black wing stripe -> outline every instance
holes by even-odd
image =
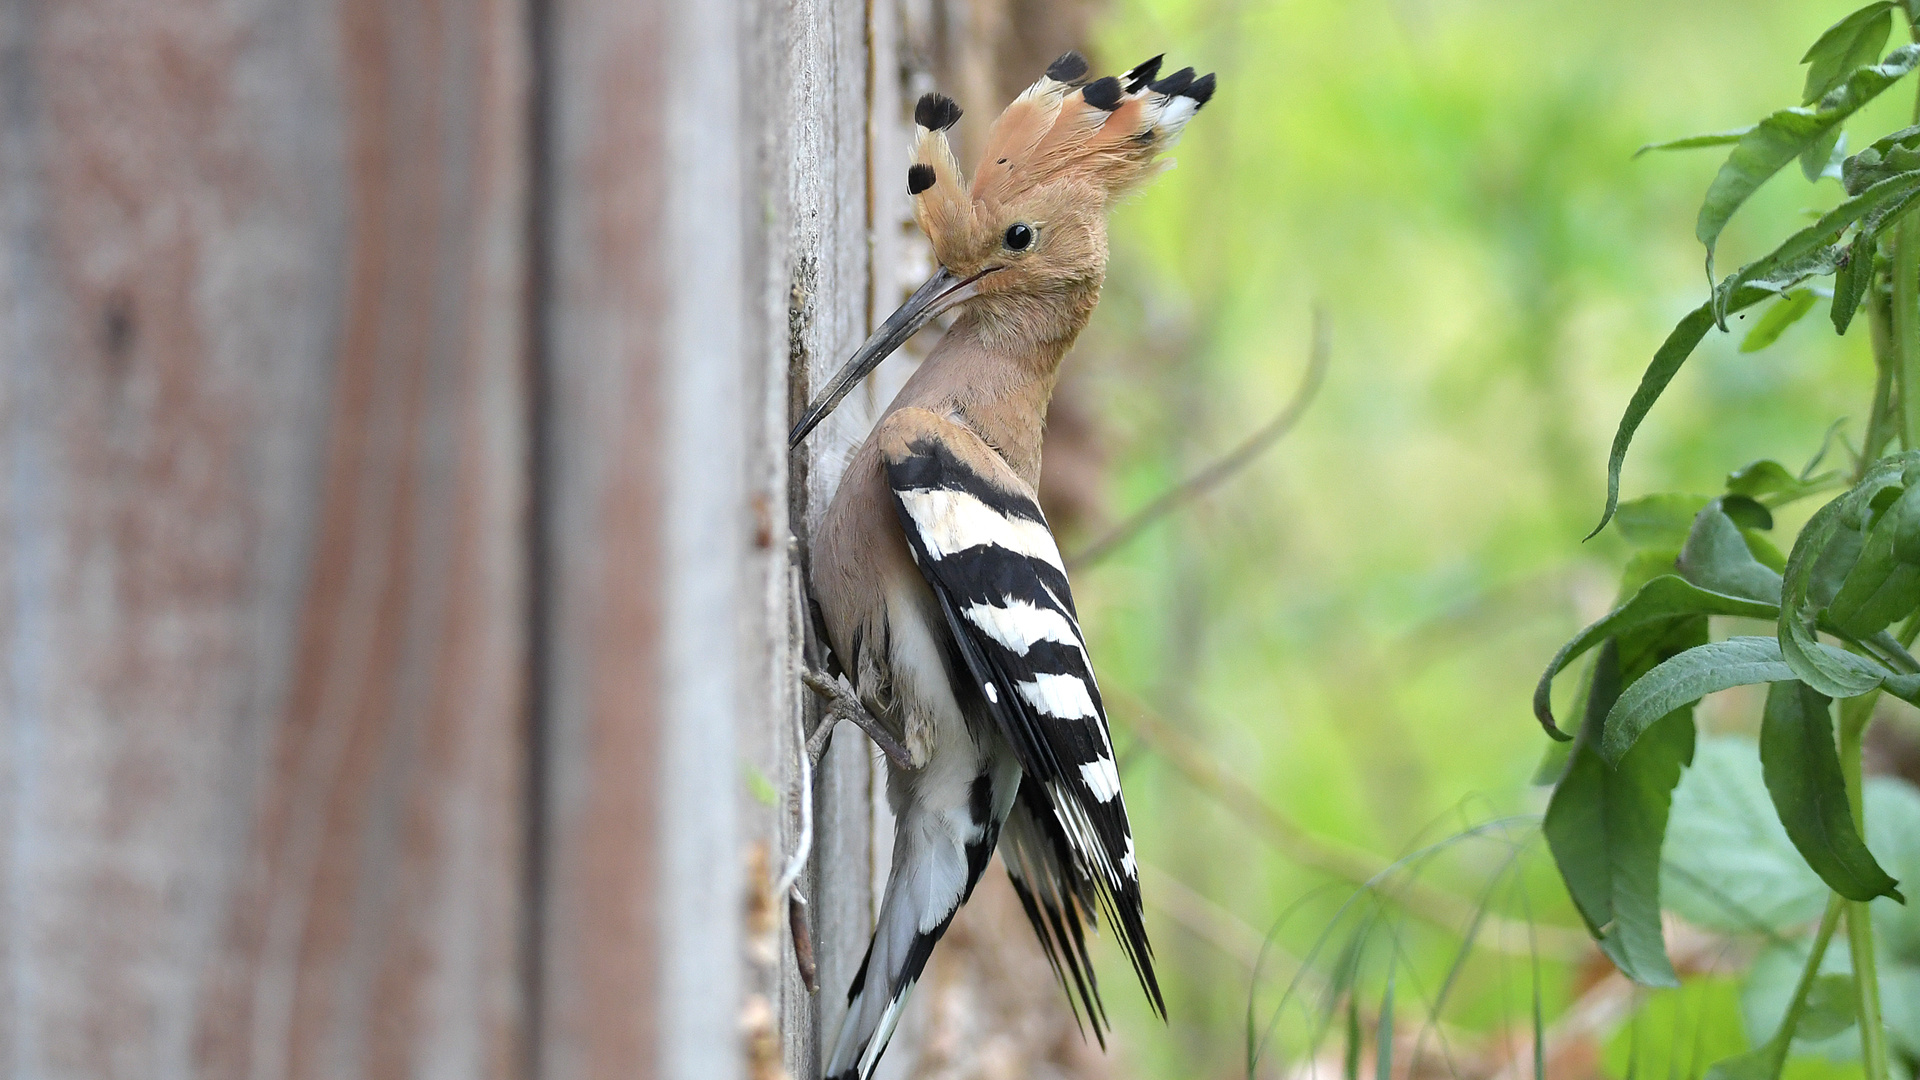
[[[1064,571],[1043,559],[1029,556],[995,545],[982,543],[948,553],[940,558],[938,570],[942,577],[950,581],[955,597],[967,603],[1003,604],[1008,597],[1033,605],[1059,608],[1076,621],[1077,617]]]
[[[1045,520],[1037,505],[1020,493],[1006,491],[994,485],[979,482],[976,474],[945,445],[938,440],[922,437],[908,443],[906,456],[888,465],[889,478],[895,489],[946,489],[966,492],[1004,517],[1021,519],[1045,525]]]
[[[922,438],[909,443],[904,456],[889,452],[886,469],[910,552],[938,598],[959,652],[997,725],[1010,742],[1036,800],[1056,851],[1023,880],[1037,933],[1047,942],[1064,986],[1070,977],[1091,1015],[1101,1015],[1080,937],[1082,923],[1103,908],[1155,1009],[1165,1013],[1143,924],[1132,841],[1102,703],[1057,546],[1034,500],[975,471],[938,439]]]

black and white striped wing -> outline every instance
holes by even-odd
[[[1093,917],[1089,896],[1097,897],[1156,1009],[1165,1013],[1143,924],[1135,853],[1104,710],[1058,549],[1033,496],[1005,463],[969,430],[927,415],[920,430],[890,438],[883,450],[888,478],[911,553],[941,603],[961,654],[1024,771],[1021,806],[1034,820],[1021,850],[1001,852],[1058,973],[1064,959],[1099,1032],[1101,1022],[1081,934],[1080,917]],[[1065,875],[1072,880],[1034,880]]]

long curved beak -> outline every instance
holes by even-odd
[[[789,448],[794,448],[822,421],[827,417],[855,385],[927,323],[943,312],[977,294],[978,282],[987,270],[962,280],[943,266],[939,268],[903,305],[886,320],[848,360],[820,394],[816,397],[790,435]]]

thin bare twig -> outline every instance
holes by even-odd
[[[797,710],[794,716],[795,735],[799,744],[799,789],[797,793],[800,833],[795,848],[773,890],[775,900],[790,892],[793,899],[803,906],[807,902],[797,883],[812,853],[814,837],[813,811],[814,789],[814,767],[824,746],[824,735],[831,730],[836,721],[833,713],[824,714],[813,737],[809,737],[805,731],[803,715]],[[811,671],[803,672],[803,679],[813,675]]]
[[[1119,690],[1106,690],[1109,700],[1120,699],[1136,736],[1201,791],[1209,795],[1267,840],[1279,853],[1295,863],[1362,887],[1368,887],[1392,867],[1389,859],[1318,836],[1276,809],[1248,784],[1221,767],[1197,745],[1136,700],[1121,699]],[[1387,899],[1421,920],[1454,932],[1474,921],[1477,908],[1465,898],[1413,878],[1395,886]],[[1592,944],[1583,932],[1542,925],[1534,932],[1544,955],[1561,960],[1577,959],[1592,952]],[[1499,916],[1484,914],[1478,919],[1482,936],[1494,951],[1526,953],[1528,947],[1508,944],[1509,940],[1526,941],[1526,930]]]
[[[1220,486],[1275,444],[1293,428],[1317,394],[1329,364],[1331,347],[1329,321],[1323,309],[1313,310],[1313,337],[1308,366],[1292,400],[1269,422],[1228,453],[1145,506],[1066,559],[1068,569],[1080,569],[1101,561],[1153,524]]]

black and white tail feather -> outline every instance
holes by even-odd
[[[1011,762],[977,772],[971,755],[956,754],[951,745],[939,748],[924,771],[905,781],[896,773],[893,781],[913,785],[917,790],[894,800],[898,816],[892,870],[872,940],[848,992],[849,1009],[827,1067],[830,1080],[868,1080],[894,1031],[908,997],[957,910],[969,898],[992,853],[1019,778]]]

